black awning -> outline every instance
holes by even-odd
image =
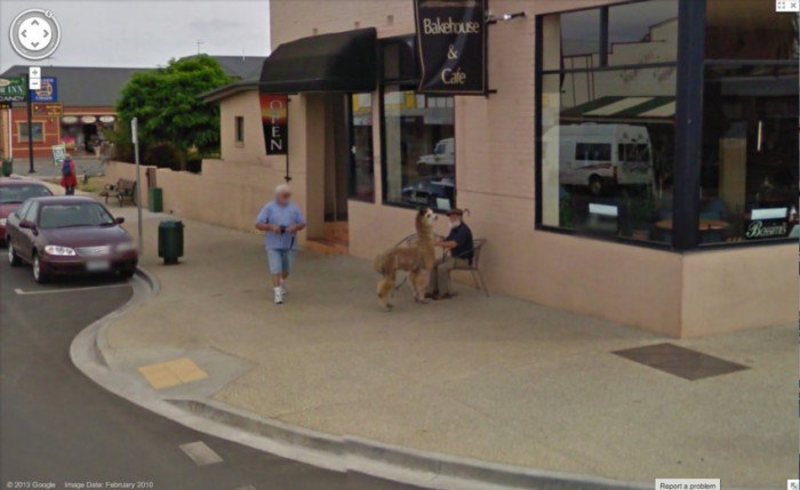
[[[374,92],[377,82],[376,44],[377,32],[375,28],[369,28],[339,33],[327,34],[304,38],[280,45],[264,62],[260,82],[260,92],[265,93],[334,92]]]

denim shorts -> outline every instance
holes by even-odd
[[[268,249],[267,251],[270,274],[275,275],[283,273],[290,273],[294,256],[294,250],[278,250]]]

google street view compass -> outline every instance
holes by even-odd
[[[17,15],[11,24],[9,34],[11,45],[18,55],[29,60],[41,60],[47,58],[53,54],[59,46],[61,38],[60,25],[51,11],[37,8],[33,8],[24,11]]]

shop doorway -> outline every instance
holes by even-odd
[[[318,162],[309,161],[309,173],[319,172],[318,179],[311,175],[312,183],[309,190],[315,188],[320,192],[318,204],[309,210],[309,247],[317,251],[330,254],[347,254],[349,242],[348,223],[348,200],[350,193],[351,181],[350,176],[351,160],[349,112],[346,95],[339,93],[332,93],[310,96],[310,117],[321,123],[321,130],[317,133],[320,137]],[[308,143],[315,146],[314,142]]]

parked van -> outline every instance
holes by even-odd
[[[455,138],[447,138],[439,141],[435,146],[432,154],[422,155],[419,159],[417,163],[432,166],[455,166]]]
[[[572,125],[564,125],[551,129],[545,137],[545,141],[554,141],[553,131],[558,131],[558,155],[545,155],[548,161],[554,158],[559,158],[559,179],[561,185],[588,186],[592,194],[599,195],[608,187],[627,185],[652,185],[654,177],[651,141],[646,127],[623,124],[608,124],[585,123]],[[553,152],[555,145],[546,144],[545,152]]]

